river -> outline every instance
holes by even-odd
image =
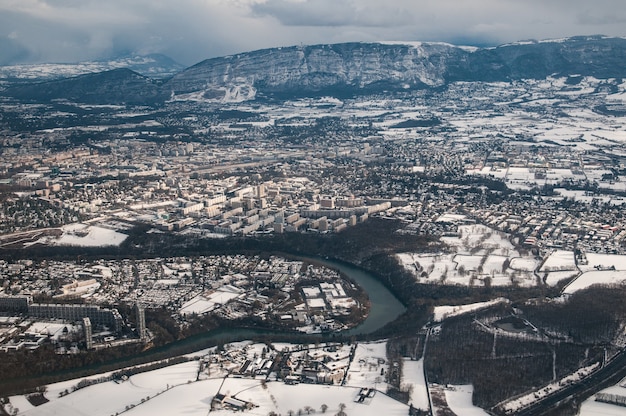
[[[406,309],[402,303],[379,281],[371,273],[350,264],[333,260],[302,256],[288,256],[294,260],[307,261],[337,270],[345,275],[357,284],[367,293],[370,300],[370,312],[362,323],[351,329],[335,333],[321,334],[311,334],[310,338],[328,337],[365,335],[374,332],[399,317]],[[201,334],[195,335],[180,341],[175,342],[147,352],[147,354],[161,354],[177,350],[191,351],[220,343],[227,343],[261,337],[271,338],[280,341],[287,341],[294,338],[305,338],[308,334],[263,329],[247,328],[221,328]]]
[[[329,260],[303,258],[301,259],[315,261],[324,265],[327,267],[338,270],[350,278],[367,292],[370,300],[371,306],[370,312],[366,319],[356,327],[340,333],[344,334],[351,335],[369,334],[383,327],[388,323],[394,320],[407,310],[402,303],[379,281],[372,274],[350,264]]]
[[[367,292],[370,300],[370,311],[366,319],[359,325],[351,329],[335,333],[317,334],[310,335],[284,331],[249,328],[220,328],[200,334],[137,354],[104,363],[47,374],[35,377],[24,377],[28,379],[33,378],[45,379],[49,382],[85,376],[124,367],[194,352],[219,344],[261,338],[268,340],[299,343],[304,342],[308,339],[317,341],[321,338],[331,340],[340,339],[344,336],[352,336],[369,334],[381,328],[401,315],[406,309],[402,303],[379,281],[371,274],[355,266],[342,262],[305,256],[295,257],[289,256],[296,260],[307,261],[325,266],[339,271],[348,277]],[[0,390],[5,390],[7,386],[11,384],[11,380],[0,381]]]

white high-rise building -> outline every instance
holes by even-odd
[[[146,328],[145,311],[144,307],[138,304],[136,304],[137,331],[141,341],[145,342],[147,338]]]

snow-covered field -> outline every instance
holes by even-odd
[[[539,265],[540,261],[533,257],[522,257],[518,258],[511,258],[509,267],[514,270],[518,270],[530,272],[534,271]]]
[[[551,253],[545,261],[540,270],[540,272],[563,271],[578,270],[574,259],[574,253],[571,251],[560,250],[556,250]]]
[[[53,339],[59,340],[57,339],[63,335],[65,329],[67,333],[80,333],[82,329],[81,326],[60,322],[42,322],[37,321],[32,323],[28,328],[28,332],[40,334],[45,335]]]
[[[570,251],[560,250],[555,250],[546,258],[539,271],[546,284],[549,286],[556,286],[561,280],[570,279],[578,275],[579,271],[574,258],[574,253]]]
[[[406,415],[409,407],[378,392],[368,404],[355,403],[354,399],[361,388],[350,387],[302,384],[293,386],[278,382],[267,382],[264,387],[260,380],[253,379],[227,378],[222,386],[223,378],[186,382],[186,377],[195,380],[195,368],[184,368],[179,374],[167,369],[158,370],[140,375],[132,376],[128,381],[118,384],[112,381],[85,388],[35,408],[22,397],[11,397],[11,403],[20,410],[19,414],[23,415],[106,416],[127,410],[126,414],[133,416],[173,415],[206,416],[209,412],[212,399],[217,393],[233,395],[240,400],[252,402],[257,406],[244,413],[251,416],[265,416],[271,411],[285,415],[291,410],[295,414],[308,406],[320,413],[323,403],[328,407],[327,413],[334,414],[338,412],[340,404],[345,404],[345,412],[349,414],[369,416],[388,415]],[[221,415],[230,415],[241,413],[230,410],[212,410],[210,414]],[[198,365],[197,361],[185,364],[193,364]]]
[[[63,234],[59,238],[49,237],[43,237],[38,243],[51,245],[72,246],[92,247],[105,246],[119,246],[128,236],[117,231],[106,228],[84,224],[72,224],[62,227]]]
[[[623,416],[626,412],[626,408],[618,405],[596,401],[596,397],[603,394],[612,395],[626,399],[626,388],[624,387],[626,380],[622,380],[617,384],[601,391],[597,395],[592,396],[582,403],[579,414],[581,416]]]
[[[522,256],[509,241],[507,234],[491,229],[483,225],[459,225],[459,237],[441,237],[442,241],[452,248],[453,253],[422,254],[416,253],[401,253],[396,255],[404,267],[411,272],[419,283],[474,286],[502,286],[515,285],[527,287],[536,285],[538,279],[533,272],[540,266],[538,270],[539,277],[547,286],[555,286],[561,281],[576,278],[563,290],[566,295],[596,284],[622,284],[626,282],[626,255],[587,253],[587,264],[576,264],[573,251],[561,250],[554,250],[542,261],[533,256]],[[442,306],[441,313],[451,313]],[[445,217],[448,222],[459,218]]]
[[[626,280],[626,274],[622,271],[590,271],[584,273],[567,286],[564,289],[564,294],[571,294],[577,291],[588,288],[593,285],[601,284],[608,285],[623,284]]]
[[[117,383],[113,381],[109,381],[81,389],[59,398],[59,388],[53,385],[49,387],[49,392],[45,395],[50,401],[35,408],[22,396],[15,396],[10,398],[11,403],[20,410],[19,414],[43,416],[62,415],[70,416],[95,415],[110,415],[124,411],[127,407],[139,405],[148,398],[152,398],[165,391],[170,387],[185,384],[196,379],[199,364],[196,360],[172,366],[154,371],[135,375],[124,382]],[[70,383],[63,383],[64,388],[71,391],[71,386],[76,384],[81,380],[75,380]]]
[[[458,237],[442,237],[441,241],[451,247],[454,253],[425,254],[409,253],[401,253],[396,256],[408,271],[413,273],[419,283],[473,286],[501,286],[516,285],[528,287],[536,284],[536,278],[533,273],[538,261],[533,256],[522,256],[511,243],[507,234],[492,229],[483,225],[474,224],[458,226]]]
[[[205,296],[206,295],[199,295],[186,302],[180,309],[179,313],[183,315],[194,314],[192,313],[201,314],[209,312],[226,303],[242,295],[241,294],[233,291],[219,289]]]
[[[410,402],[416,409],[428,410],[429,406],[428,393],[424,376],[423,359],[416,361],[408,359],[404,359],[403,363],[402,380],[402,386],[411,386]]]
[[[258,404],[260,406],[244,413],[256,416],[265,416],[271,411],[284,415],[289,414],[290,409],[294,415],[308,406],[322,414],[321,407],[324,403],[328,408],[326,413],[332,415],[338,413],[340,404],[345,404],[345,413],[349,415],[361,415],[365,416],[392,415],[405,416],[408,412],[408,406],[377,392],[371,401],[366,404],[355,403],[354,399],[361,388],[349,387],[301,384],[295,386],[287,385],[281,382],[268,382],[265,390],[259,381],[255,381],[256,386],[237,394],[237,398]],[[223,410],[219,411],[212,411],[211,414],[222,415],[234,415],[232,411]],[[155,413],[145,413],[132,413],[132,415],[151,415]],[[206,409],[202,415],[206,416]]]
[[[320,414],[324,404],[329,414],[336,414],[342,405],[346,414],[370,416],[389,415],[407,415],[409,406],[396,401],[383,394],[387,387],[381,374],[388,371],[385,341],[370,343],[361,343],[357,345],[345,385],[296,384],[288,385],[271,377],[242,377],[233,372],[241,366],[234,361],[233,366],[216,364],[211,358],[215,356],[215,350],[207,350],[192,355],[199,357],[206,353],[205,358],[211,363],[208,368],[201,367],[202,361],[198,359],[131,376],[127,380],[103,381],[110,373],[89,377],[92,381],[101,378],[101,383],[71,391],[83,378],[49,385],[45,394],[49,402],[36,407],[30,404],[25,396],[12,396],[6,408],[12,415],[15,408],[20,415],[37,416],[65,415],[70,416],[105,416],[123,413],[134,416],[154,415],[158,414],[204,416],[209,413],[220,415],[232,415],[235,411],[222,409],[210,410],[212,401],[218,393],[252,403],[253,407],[244,414],[256,416],[265,416],[272,411],[283,415],[314,410]],[[244,352],[243,358],[260,357],[266,345],[242,342],[227,345],[228,355],[234,357]],[[355,402],[362,387],[378,389],[362,403]],[[351,346],[345,345],[331,354],[349,357]],[[310,355],[327,354],[326,350],[311,346]],[[282,344],[273,346],[279,350],[297,348],[292,345]],[[416,363],[414,370],[417,381],[423,372]],[[422,381],[422,393],[417,395],[424,399],[425,389]]]
[[[467,170],[468,174],[492,176],[496,178],[504,180],[509,188],[516,189],[529,189],[533,187],[539,187],[548,184],[558,184],[562,179],[584,180],[586,175],[572,172],[570,169],[550,169],[540,174],[534,168],[518,167],[500,168],[496,166],[486,166],[479,169]],[[553,132],[551,129],[550,136],[544,139],[559,143],[559,138],[552,136]],[[542,134],[538,134],[537,139],[542,139]],[[569,145],[564,142],[563,145]],[[564,136],[568,138],[572,136]]]
[[[607,269],[614,268],[615,270],[619,270],[626,271],[626,255],[598,254],[600,253],[586,253],[587,263],[586,265],[579,265],[580,271],[589,271],[596,270],[599,268],[603,269]]]
[[[440,322],[446,318],[463,314],[473,312],[479,310],[504,302],[510,302],[504,298],[499,298],[491,301],[486,302],[482,302],[464,305],[448,306],[435,306],[433,313],[434,314],[433,321],[436,322]]]
[[[473,389],[473,385],[458,385],[456,386],[450,386],[446,388],[445,393],[446,400],[449,407],[456,415],[463,416],[488,416],[488,413],[482,409],[473,405],[472,401]]]
[[[626,281],[626,256],[622,255],[618,255],[591,253],[586,253],[587,264],[579,264],[578,267],[582,273],[573,281],[564,288],[563,294],[570,294],[597,284],[612,285],[624,284]]]
[[[573,278],[580,273],[576,270],[572,270],[568,271],[559,271],[544,273],[548,276],[545,279],[545,283],[549,286],[556,286],[560,281]]]

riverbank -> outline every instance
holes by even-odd
[[[81,377],[177,356],[221,344],[245,340],[253,340],[259,342],[273,342],[310,343],[328,341],[347,341],[358,338],[372,339],[371,334],[393,321],[405,312],[406,308],[374,275],[353,265],[335,260],[303,256],[287,256],[293,259],[319,264],[338,271],[363,289],[368,295],[370,302],[370,312],[364,321],[352,329],[335,333],[313,334],[304,334],[300,332],[243,327],[220,328],[195,335],[148,350],[134,353],[108,361],[63,371],[22,378],[17,377],[0,381],[0,395],[12,394],[52,382]]]

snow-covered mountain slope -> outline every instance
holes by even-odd
[[[165,55],[153,54],[144,56],[136,55],[128,56],[106,61],[92,61],[76,63],[53,63],[0,66],[0,80],[25,81],[44,81],[72,77],[80,75],[126,68],[148,77],[155,78],[164,78],[171,77],[185,68]]]
[[[78,77],[64,81],[62,89],[57,82],[39,83],[36,88],[25,86],[10,86],[2,94],[32,100],[69,99],[81,101],[80,91],[86,93],[90,102],[99,101],[105,104],[136,102],[144,97],[153,102],[171,100],[227,102],[236,102],[270,97],[286,99],[311,96],[348,96],[438,87],[457,81],[473,81],[504,82],[522,79],[544,79],[549,76],[567,76],[573,74],[598,78],[626,78],[626,39],[596,36],[571,38],[548,42],[520,42],[493,48],[470,48],[441,43],[351,43],[273,48],[206,60],[178,73],[169,80],[157,83],[137,80],[126,73],[125,82],[134,79],[129,99],[125,98],[117,76],[92,77],[88,79]],[[87,87],[86,81],[106,84]],[[74,82],[80,83],[80,88],[71,87]]]
[[[307,95],[311,93],[324,93],[328,90],[351,92],[355,90],[381,90],[387,88],[408,88],[438,86],[445,84],[448,64],[463,58],[468,52],[454,46],[442,44],[422,44],[418,46],[374,43],[348,43],[342,44],[276,48],[206,60],[183,71],[172,78],[165,86],[178,95],[211,87],[247,84],[265,93]]]

